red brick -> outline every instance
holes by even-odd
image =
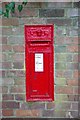
[[[2,77],[5,77],[6,75],[6,71],[3,71],[2,69]],[[1,70],[0,72],[0,77],[1,75]]]
[[[48,104],[47,102],[47,109],[54,109],[55,108],[55,104],[53,102],[49,102]]]
[[[0,99],[0,110],[2,107],[2,103]]]
[[[24,17],[37,17],[38,15],[38,9],[32,8],[25,8],[19,13],[17,10],[13,15],[13,16]]]
[[[26,96],[24,95],[26,94],[16,94],[15,96],[15,100],[20,101],[24,101]]]
[[[2,107],[3,109],[6,108],[4,109],[9,108],[14,109],[19,108],[19,102],[12,102],[8,101],[10,102],[2,102]]]
[[[14,62],[13,65],[13,69],[23,69],[24,67],[24,62],[23,61],[21,62]]]
[[[74,54],[73,57],[73,62],[78,62],[78,56],[79,58],[78,54]]]
[[[7,37],[3,37],[2,35],[2,44],[7,44]]]
[[[70,70],[78,70],[79,65],[77,64],[79,63],[67,63],[67,69]]]
[[[14,100],[14,95],[8,94],[3,94],[2,97],[2,99],[7,101],[8,100]]]
[[[8,87],[7,86],[3,86],[2,89],[2,93],[8,93]]]
[[[63,77],[64,71],[58,70],[56,72],[56,77]]]
[[[19,19],[17,18],[10,18],[6,19],[8,18],[3,18],[2,21],[2,25],[5,26],[18,26],[19,24]]]
[[[70,86],[78,86],[78,80],[67,80],[67,85]]]
[[[73,71],[73,78],[74,78],[78,79],[79,75],[78,77],[79,73],[79,72],[80,71],[77,70]]]
[[[75,88],[74,86],[74,94],[79,95],[80,93],[80,88],[76,86]]]
[[[73,88],[68,86],[55,86],[55,92],[58,94],[73,94]]]
[[[14,54],[13,57],[13,61],[18,61],[16,62],[23,61],[24,61],[24,54]]]
[[[3,45],[2,47],[2,51],[5,52],[11,52],[12,50],[12,46],[10,45]]]
[[[57,103],[55,105],[55,109],[59,109],[66,110],[70,109],[71,103],[72,102],[67,101],[69,102],[65,102]]]
[[[16,116],[20,117],[23,116],[38,117],[41,116],[42,112],[41,110],[16,110]]]
[[[67,36],[69,37],[64,37],[65,39],[64,38],[64,43],[62,44],[66,44],[70,45],[74,44],[78,44],[78,37],[71,37]]]
[[[6,54],[2,54],[0,57],[0,59],[2,55],[2,59],[3,63],[5,61],[7,61],[7,57]]]
[[[72,109],[74,110],[78,110],[79,106],[79,103],[78,102],[74,103],[76,102],[72,103]]]
[[[78,52],[78,46],[76,45],[72,45],[74,46],[71,45],[69,46],[67,46],[67,52]]]
[[[80,54],[78,54],[78,62],[80,62]]]
[[[27,24],[25,23],[30,24],[46,24],[46,19],[44,18],[37,18],[37,16],[35,20],[35,18],[21,18],[20,20],[20,24]]]
[[[45,103],[37,102],[33,102],[29,104],[26,104],[26,102],[21,104],[21,109],[28,110],[26,109],[35,110],[33,109],[38,110],[40,110],[41,108],[41,110],[44,109],[45,109]]]
[[[3,85],[13,85],[14,81],[14,79],[13,78],[9,78],[5,77],[7,78],[3,78]]]
[[[2,115],[5,116],[13,116],[13,110],[7,110],[3,109],[2,111]]]
[[[3,62],[2,64],[2,68],[5,69],[11,69],[12,67],[12,63],[10,62]]]
[[[25,91],[25,87],[20,85],[16,86],[12,86],[10,90],[10,93],[18,93],[16,94],[20,93],[24,93]]]
[[[77,95],[68,95],[68,100],[71,101],[78,101],[79,100],[79,96]]]
[[[19,71],[16,71],[16,76],[23,77],[25,76],[25,71],[21,70],[17,70]]]
[[[14,47],[13,45],[13,50],[16,52],[20,52],[18,53],[24,52],[24,46],[20,45],[15,45]]]
[[[50,118],[54,117],[54,110],[44,110],[43,113],[43,115],[41,116],[46,117],[52,117]]]
[[[2,31],[3,35],[12,35],[12,28],[10,27],[5,27],[1,29],[3,30]]]
[[[18,77],[17,79],[17,76],[14,80],[14,85],[25,85],[25,77]]]
[[[2,110],[0,110],[0,118],[2,115]],[[1,117],[0,120],[2,120]]]

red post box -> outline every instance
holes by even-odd
[[[26,95],[27,101],[50,101],[54,100],[54,76],[53,78],[54,69],[53,65],[54,61],[54,55],[53,38],[53,25],[25,25],[25,56],[26,72]]]

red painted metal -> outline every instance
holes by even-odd
[[[54,66],[53,68],[54,62],[54,54],[53,37],[54,30],[53,27],[55,26],[51,25],[25,25],[25,56],[26,72],[26,95],[27,101],[50,101],[54,100],[54,73]]]

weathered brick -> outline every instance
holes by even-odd
[[[66,94],[56,94],[55,97],[55,101],[57,102],[59,102],[62,101],[60,102],[64,101],[68,101],[68,95]]]
[[[19,54],[21,53],[17,54],[19,53],[16,54],[16,53],[11,57],[13,57],[13,61],[16,62],[17,62],[23,61],[24,63],[24,54]]]
[[[55,19],[51,18],[49,19],[48,17],[47,22],[47,24],[54,24],[58,26],[71,26],[72,20],[70,19]]]
[[[64,17],[64,9],[40,9],[39,12],[39,16],[42,17]]]
[[[43,115],[41,116],[46,117],[53,117],[54,115],[54,110],[44,110],[43,113]]]
[[[68,36],[69,37],[64,37],[64,43],[63,44],[71,45],[74,44],[78,44],[78,37],[76,36],[72,37]]]
[[[25,91],[25,87],[21,85],[17,85],[19,86],[12,86],[10,89],[10,93],[18,93],[16,94],[20,93],[24,93]]]
[[[2,97],[2,99],[7,101],[8,100],[14,100],[14,95],[10,94],[3,94]]]
[[[25,85],[25,77],[16,77],[14,80],[14,85]]]
[[[65,86],[55,86],[55,93],[60,94],[73,94],[73,87]]]
[[[9,19],[5,18],[2,18],[2,25],[5,26],[18,26],[19,24],[19,19],[17,18],[7,18]]]
[[[64,72],[64,70],[57,70],[55,71],[55,75],[58,79],[58,76],[60,78],[61,77],[62,79]]]
[[[24,110],[28,109],[32,110],[37,109],[45,109],[45,103],[41,103],[37,102],[35,103],[30,102],[26,103],[22,103],[21,105],[21,109],[26,109]]]
[[[58,85],[66,85],[66,79],[64,78],[58,78],[55,80],[55,84]]]
[[[0,37],[1,40],[2,38],[2,44],[7,44],[7,37],[2,36],[3,37]]]
[[[2,86],[2,93],[8,93],[8,87],[6,86]]]
[[[68,53],[69,52],[78,52],[78,46],[76,45],[71,45],[66,47]]]
[[[7,110],[3,109],[2,111],[2,115],[5,116],[13,116],[13,110]]]
[[[40,3],[38,2],[34,2],[30,1],[32,2],[28,2],[26,6],[27,8],[31,7],[29,8],[39,8],[40,7]]]
[[[2,110],[0,110],[0,120],[3,120],[1,119],[2,117]]]
[[[27,8],[23,7],[25,8],[20,12],[17,11],[11,15],[14,17],[37,17],[38,15],[38,9],[36,8]]]
[[[55,69],[57,69],[61,70],[66,69],[66,64],[64,63],[59,62],[55,64]]]
[[[60,62],[64,61],[62,62],[66,61],[66,58],[67,54],[60,53],[56,53],[58,54],[55,54],[55,57],[56,61]]]
[[[47,102],[47,109],[55,109],[55,104],[53,102],[49,102],[48,104]]]
[[[73,72],[72,71],[68,69],[69,70],[65,70],[63,74],[63,77],[66,78],[72,78],[73,76]]]
[[[80,89],[77,85],[75,88],[74,86],[74,92],[73,90],[74,94],[79,95],[80,93]]]
[[[14,62],[13,65],[13,69],[23,69],[24,67],[24,63],[20,62]]]
[[[15,96],[15,100],[20,101],[24,101],[25,99],[25,94],[16,94]]]
[[[13,45],[13,50],[16,52],[21,52],[19,53],[24,52],[24,46],[22,45],[15,45],[14,47]]]
[[[10,44],[15,44],[20,45],[24,44],[24,36],[19,36],[15,35],[17,36],[11,36],[7,37],[7,43]]]
[[[68,62],[72,62],[73,61],[73,57],[72,52],[71,54],[67,54],[66,61]]]
[[[12,63],[10,62],[3,62],[2,64],[2,68],[5,69],[11,69],[12,67]]]
[[[7,77],[13,77],[18,76],[16,74],[16,70],[6,70],[5,73]]]
[[[46,24],[46,19],[44,18],[37,18],[37,16],[35,20],[35,18],[21,18],[19,22],[21,23],[19,24],[27,24],[25,23],[30,24]]]
[[[61,110],[59,109],[66,110],[70,109],[71,103],[69,102],[62,102],[60,103],[56,103],[55,106],[56,110]]]
[[[79,71],[78,70],[74,70],[73,73],[73,78],[78,79],[79,77]]]
[[[68,95],[68,100],[71,101],[78,101],[79,100],[79,96],[77,95]]]
[[[66,112],[67,111],[63,110],[59,109],[61,110],[54,110],[54,117],[58,116],[56,117],[58,118],[66,118]]]
[[[78,62],[78,57],[79,59],[80,55],[76,54],[74,54],[73,57],[73,62]],[[80,62],[80,59],[79,60]]]
[[[74,2],[73,4],[74,8],[80,8],[80,2]]]
[[[55,53],[66,53],[66,46],[55,46]]]
[[[10,27],[5,27],[3,28],[2,29],[2,35],[7,35],[5,36],[9,35],[12,35],[12,28]]]
[[[42,112],[41,110],[16,110],[16,116],[20,117],[23,116],[30,116],[37,117],[41,116]]]
[[[77,63],[67,63],[67,69],[70,70],[74,70],[72,69],[77,70],[78,70],[79,66],[79,64]]]
[[[67,80],[67,85],[70,86],[78,86],[78,80]]]
[[[7,78],[3,78],[3,83],[1,84],[6,85],[13,85],[14,83],[14,79],[13,78],[9,78],[5,77]]]
[[[72,103],[72,109],[74,110],[78,110],[79,104],[78,102],[74,103],[76,102]]]
[[[22,26],[18,26],[20,27],[13,27],[12,30],[12,35],[15,36],[24,35],[24,27]]]
[[[2,58],[2,60],[0,60],[0,62],[2,61],[4,61],[2,62],[7,61],[7,55],[6,54],[2,54],[2,56],[0,53],[0,58]]]
[[[74,111],[71,111],[71,114],[73,118],[79,118],[79,111],[78,110],[76,111],[72,110]]]
[[[9,108],[13,108],[11,109],[15,108],[13,109],[19,108],[19,102],[12,102],[8,101],[10,102],[2,102],[2,108],[6,108],[4,109]]]
[[[11,52],[12,50],[12,46],[10,45],[3,45],[2,47],[2,51],[5,52]]]
[[[72,6],[72,2],[49,2],[48,4],[48,8],[54,8],[52,7],[57,8],[71,8]]]
[[[78,9],[74,8],[71,8],[67,9],[66,13],[67,11],[67,17],[74,17],[78,16]]]

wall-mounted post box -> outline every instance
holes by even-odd
[[[54,100],[54,76],[53,78],[54,72],[54,55],[53,38],[53,25],[25,25],[25,55],[26,71],[26,95],[27,101],[50,101]]]

